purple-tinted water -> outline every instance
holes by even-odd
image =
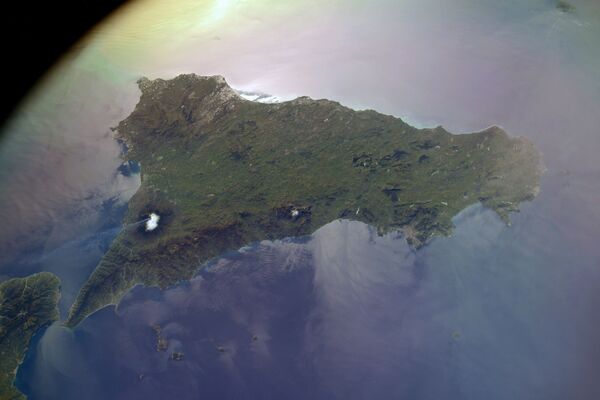
[[[336,221],[323,227],[305,241],[265,242],[219,259],[189,283],[166,290],[136,288],[117,308],[103,309],[72,332],[56,325],[50,328],[19,372],[20,387],[33,399],[45,399],[278,398],[561,399],[565,398],[596,399],[600,393],[600,384],[595,377],[600,365],[600,323],[594,316],[600,301],[597,289],[600,284],[599,255],[594,249],[595,241],[588,238],[597,229],[598,215],[589,214],[587,220],[571,219],[563,201],[567,197],[584,210],[592,203],[578,200],[576,192],[590,182],[563,177],[547,178],[541,197],[513,218],[513,225],[507,228],[495,214],[475,204],[456,217],[456,232],[451,238],[437,239],[416,253],[397,235],[378,236],[373,229],[359,222]],[[156,352],[156,339],[150,325],[159,323],[170,343],[167,352]],[[184,352],[184,361],[169,360],[171,351]]]
[[[266,242],[218,260],[191,282],[165,291],[137,287],[118,307],[101,310],[72,332],[55,324],[37,338],[18,374],[18,386],[32,399],[229,398],[600,399],[600,323],[596,315],[600,302],[600,251],[597,247],[600,222],[600,112],[600,9],[595,1],[577,0],[574,14],[559,13],[552,1],[472,1],[440,2],[422,0],[411,2],[370,2],[359,8],[332,6],[271,25],[249,17],[241,22],[239,32],[221,32],[218,40],[207,41],[202,34],[134,71],[107,62],[94,68],[75,66],[61,77],[65,83],[46,96],[50,101],[17,117],[13,134],[19,140],[2,142],[0,180],[2,184],[0,246],[4,256],[32,232],[46,228],[48,239],[33,259],[21,255],[8,266],[0,261],[0,274],[5,277],[47,269],[57,272],[64,281],[63,311],[102,254],[119,223],[104,225],[103,203],[110,198],[121,207],[140,181],[124,179],[117,171],[119,150],[108,131],[133,108],[138,94],[134,82],[138,75],[169,77],[176,71],[224,75],[235,87],[258,90],[284,97],[290,93],[330,98],[351,106],[372,108],[430,125],[441,124],[453,132],[473,131],[497,123],[513,134],[527,136],[542,151],[548,171],[543,178],[540,195],[506,226],[492,213],[475,204],[457,216],[454,236],[437,239],[419,251],[412,251],[398,235],[377,236],[366,224],[334,221],[303,241]],[[153,323],[160,323],[170,344],[167,352],[156,352]],[[184,351],[183,361],[169,360],[171,351]],[[117,83],[104,79],[106,70],[120,77]]]

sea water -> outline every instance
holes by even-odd
[[[73,265],[60,277],[78,276],[65,295],[70,299],[106,249],[106,244],[90,252],[76,273],[78,253],[70,253],[69,241],[81,231],[96,235],[98,218],[86,219],[60,211],[63,204],[81,204],[81,210],[93,209],[126,188],[124,202],[137,186],[119,184],[120,153],[108,130],[132,110],[137,97],[136,76],[169,77],[179,72],[224,75],[234,86],[287,98],[290,92],[328,98],[359,108],[369,107],[428,125],[441,124],[454,133],[474,131],[498,123],[511,134],[529,137],[542,152],[546,170],[538,197],[513,216],[510,228],[491,212],[474,203],[455,218],[456,229],[450,238],[436,238],[420,250],[411,249],[397,233],[379,237],[370,226],[350,221],[333,221],[305,239],[265,242],[222,256],[190,282],[163,291],[153,288],[136,288],[117,306],[98,311],[72,331],[55,324],[37,337],[19,371],[17,384],[31,399],[180,398],[393,398],[528,399],[599,398],[600,332],[596,311],[600,305],[600,253],[597,247],[600,193],[600,113],[599,7],[592,1],[574,1],[576,12],[564,14],[548,1],[466,2],[378,2],[365,6],[333,5],[319,9],[319,16],[287,15],[283,24],[275,16],[236,12],[242,22],[213,28],[220,36],[195,34],[168,52],[157,55],[153,62],[137,65],[110,57],[111,35],[102,38],[101,63],[89,65],[93,45],[59,78],[71,82],[45,109],[65,111],[53,117],[32,111],[24,125],[39,134],[24,140],[26,162],[3,177],[5,219],[18,214],[24,226],[47,228],[51,239],[38,253],[57,267]],[[166,352],[157,352],[152,324],[160,324],[170,344]],[[50,264],[29,268],[0,270],[4,277],[24,275]],[[185,353],[181,362],[169,359],[174,351]],[[90,196],[100,184],[105,195]],[[1,238],[13,238],[5,229]]]

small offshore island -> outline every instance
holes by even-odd
[[[170,80],[141,78],[138,83],[142,93],[135,110],[116,127],[116,138],[127,144],[126,160],[141,163],[142,185],[130,201],[125,223],[130,224],[149,219],[152,214],[161,217],[151,231],[138,224],[124,228],[80,291],[66,323],[73,328],[93,312],[109,304],[116,304],[129,289],[138,284],[164,288],[192,277],[205,262],[225,252],[256,241],[306,235],[338,218],[362,221],[376,227],[380,233],[399,230],[413,247],[419,248],[435,235],[449,235],[452,230],[452,217],[469,205],[478,202],[493,210],[508,224],[509,213],[517,210],[520,202],[533,199],[539,190],[540,156],[531,142],[521,138],[510,138],[501,128],[493,127],[477,133],[454,135],[439,127],[432,129],[417,129],[396,118],[370,110],[356,111],[329,100],[314,100],[304,96],[284,103],[263,104],[242,99],[220,76],[204,77],[188,74]]]
[[[14,400],[26,398],[13,385],[17,369],[22,362],[33,335],[40,329],[58,319],[59,314],[57,305],[60,297],[60,281],[56,276],[48,272],[43,272],[22,278],[14,278],[0,283],[0,399]]]

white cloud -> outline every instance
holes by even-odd
[[[160,217],[159,215],[155,213],[151,213],[147,221],[146,222],[146,231],[151,231],[157,228]]]

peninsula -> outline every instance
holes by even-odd
[[[0,361],[0,399],[8,399],[12,400],[25,399],[24,395],[13,386],[16,372],[24,357],[33,335],[40,329],[57,320],[59,315],[57,306],[60,296],[60,281],[56,276],[48,272],[42,272],[23,278],[14,278],[0,283]]]
[[[480,202],[508,222],[510,212],[517,211],[520,202],[533,199],[538,192],[540,173],[540,155],[527,139],[510,137],[498,126],[477,133],[454,135],[441,128],[417,129],[397,118],[370,110],[356,111],[332,101],[301,97],[288,102],[265,104],[242,99],[220,76],[203,77],[188,73],[170,80],[141,78],[138,83],[142,95],[134,111],[115,128],[115,137],[127,145],[126,161],[140,162],[142,185],[130,201],[124,228],[80,291],[66,323],[73,328],[92,312],[109,304],[116,304],[129,289],[138,284],[164,288],[192,277],[205,262],[225,252],[259,240],[306,235],[338,218],[363,221],[377,228],[379,232],[401,231],[412,246],[419,248],[435,235],[449,235],[452,230],[452,217],[469,205]]]

